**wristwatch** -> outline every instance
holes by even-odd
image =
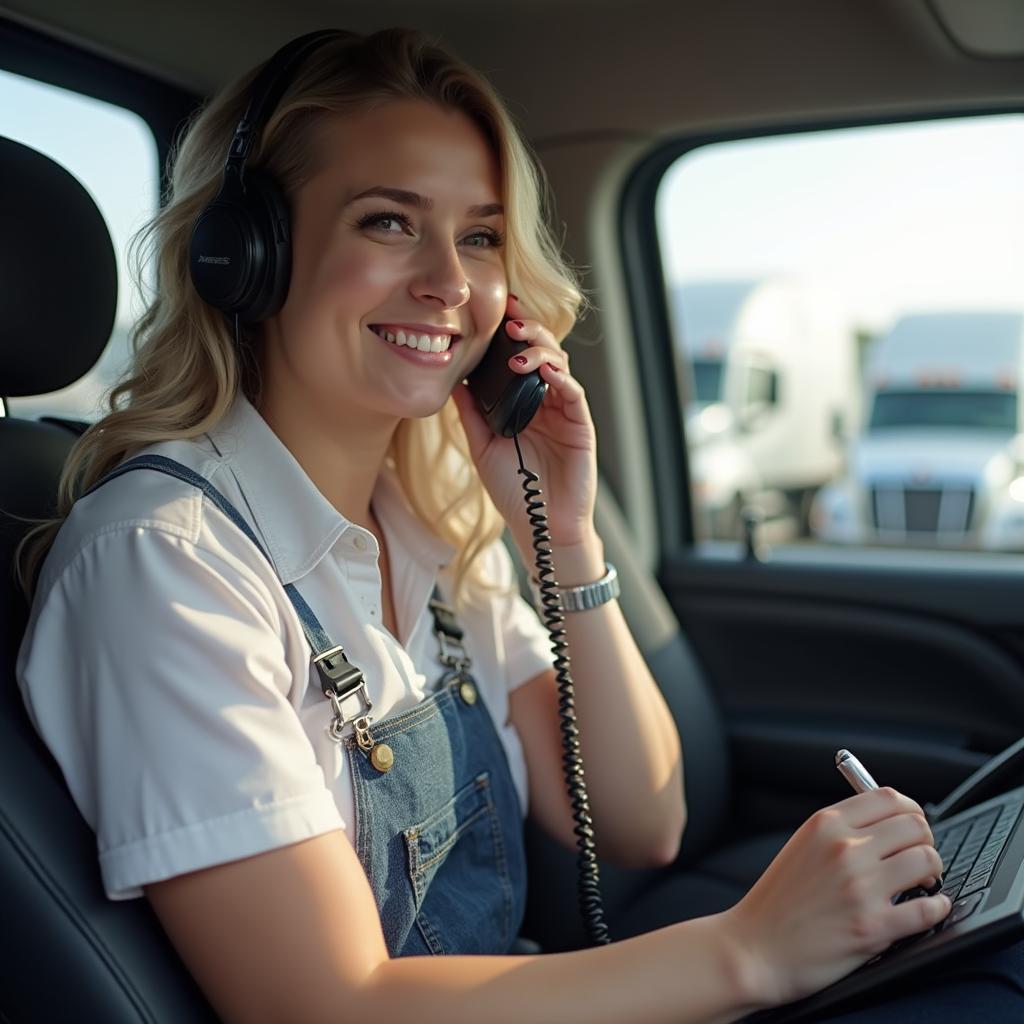
[[[570,587],[554,587],[552,591],[557,598],[559,610],[564,612],[581,611],[597,607],[619,597],[621,592],[617,571],[614,566],[606,562],[606,574],[600,579],[592,583]],[[535,578],[532,582],[538,610],[544,607],[543,594]]]

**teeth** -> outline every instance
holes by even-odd
[[[407,334],[402,328],[393,333],[382,328],[374,330],[384,339],[399,346],[406,346],[420,351],[436,353],[447,351],[451,344],[451,336],[445,335],[432,336],[424,334],[420,335],[412,333]]]

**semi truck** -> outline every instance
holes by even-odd
[[[837,296],[796,277],[780,276],[761,279],[683,282],[672,290],[674,326],[687,400],[685,425],[699,535],[727,539],[740,536],[743,505],[758,505],[769,518],[790,514],[802,533],[807,531],[811,501],[820,488],[843,472],[841,437],[859,428],[860,392],[855,332]]]
[[[1022,380],[1024,376],[1024,310],[953,310],[905,314],[868,350],[864,379],[865,407],[869,410],[863,432],[851,442],[846,475],[820,492],[811,509],[813,535],[826,542],[1024,551],[1024,434],[1022,430]]]

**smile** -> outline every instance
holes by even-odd
[[[406,347],[424,352],[438,353],[447,351],[453,342],[458,340],[459,335],[421,333],[387,325],[370,325],[369,329],[387,341],[401,347]]]

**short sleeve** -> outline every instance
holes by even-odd
[[[510,692],[553,666],[554,660],[549,633],[535,611],[519,592],[515,568],[510,554],[502,541],[498,539],[488,553],[496,581],[501,588],[501,593],[493,599],[496,631],[502,639],[506,669],[506,688]]]
[[[286,845],[345,826],[289,695],[294,690],[275,604],[263,580],[168,531],[126,525],[90,540],[38,599],[19,656],[18,674],[30,717],[62,769],[76,804],[96,833],[103,884],[111,900],[141,896],[143,885]]]

